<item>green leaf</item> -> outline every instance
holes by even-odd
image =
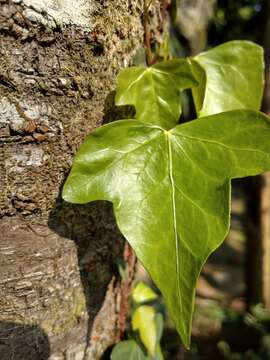
[[[155,358],[154,356],[154,360],[164,360],[164,359],[161,349],[160,344],[158,344],[157,348],[157,352]]]
[[[115,101],[117,105],[134,105],[136,109],[136,119],[148,123],[159,125],[166,129],[170,129],[178,123],[181,112],[180,92],[186,88],[190,88],[198,84],[193,75],[191,67],[187,60],[180,59],[161,62],[148,68],[138,67],[132,67],[122,70],[118,76],[117,81],[117,89]]]
[[[157,342],[160,342],[162,335],[164,327],[164,322],[163,317],[161,313],[157,313],[155,319],[156,323],[157,335]]]
[[[111,360],[147,360],[147,358],[137,343],[133,340],[128,340],[119,343],[115,345],[111,354]]]
[[[143,344],[147,350],[148,354],[152,357],[156,356],[157,344],[157,330],[155,318],[156,315],[154,307],[146,305],[142,305],[135,310],[132,319],[132,326],[133,330],[139,332],[140,338]]]
[[[156,360],[163,360],[164,358],[161,350],[160,341],[163,333],[164,325],[164,321],[163,317],[161,313],[156,313],[155,319],[157,335],[157,347]]]
[[[135,302],[139,304],[141,304],[145,302],[153,301],[153,300],[157,299],[158,296],[157,295],[151,288],[144,283],[142,282],[140,282],[136,284],[132,291],[132,297]]]
[[[245,41],[230,41],[198,55],[191,62],[194,74],[200,85],[192,89],[196,110],[200,117],[206,116],[231,110],[248,108],[249,109],[259,110],[262,98],[264,81],[264,72],[263,49],[259,46],[251,42]]]
[[[196,283],[201,269],[208,256],[222,243],[229,229],[230,209],[230,179],[259,174],[270,169],[270,119],[261,113],[247,110],[238,110],[211,116],[180,125],[169,131],[137,121],[123,120],[106,125],[98,129],[88,137],[77,154],[70,174],[64,187],[63,197],[67,201],[74,203],[85,203],[96,200],[108,200],[114,203],[114,211],[119,228],[129,242],[163,294],[170,313],[185,345],[189,346]]]

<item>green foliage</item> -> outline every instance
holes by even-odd
[[[194,73],[196,73],[200,85],[192,89],[197,112],[200,117],[231,110],[248,108],[256,110],[259,110],[262,98],[264,78],[263,55],[263,51],[261,47],[246,41],[231,41],[231,42],[223,44],[211,50],[198,55],[192,60]]]
[[[161,314],[156,312],[154,305],[144,305],[157,299],[157,294],[143,282],[139,282],[133,289],[132,293],[133,307],[132,318],[131,320],[134,339],[121,342],[114,347],[111,356],[111,360],[163,360],[163,357],[160,346],[160,342],[163,331],[163,318]]]
[[[133,331],[138,331],[140,336],[141,341],[147,350],[150,357],[155,357],[156,353],[157,353],[157,349],[159,342],[157,328],[155,316],[156,316],[155,310],[152,306],[146,305],[142,305],[137,308],[134,312],[132,318],[132,325]]]
[[[232,42],[205,53],[190,61],[193,65],[189,68],[186,62],[173,60],[158,64],[148,69],[133,68],[125,70],[118,77],[117,104],[133,104],[137,111],[137,120],[121,120],[101,127],[88,137],[79,150],[64,188],[63,196],[65,200],[75,203],[85,203],[96,200],[110,200],[114,206],[114,211],[119,228],[131,245],[161,291],[185,346],[189,347],[196,283],[201,269],[208,256],[222,243],[229,229],[230,207],[230,179],[259,174],[270,169],[270,119],[257,111],[262,92],[262,54],[257,45],[245,42]],[[194,86],[194,75],[199,83],[195,98],[200,114],[213,114],[185,124],[174,126],[180,114],[179,91],[184,88]],[[253,60],[242,61],[243,54]]]
[[[217,344],[218,348],[224,359],[231,360],[240,360],[249,359],[251,360],[270,359],[270,313],[263,308],[261,304],[258,304],[252,308],[250,313],[242,315],[231,310],[224,312],[224,322],[223,326],[225,331],[225,338]],[[240,343],[238,346],[239,350],[235,345],[235,340],[233,335],[231,335],[237,333],[239,337]],[[241,345],[241,341],[245,344],[245,346]],[[246,350],[242,351],[244,347]]]
[[[157,299],[157,294],[149,287],[144,283],[142,282],[140,282],[136,284],[132,291],[132,298],[136,304],[142,304],[146,302],[152,301]]]
[[[138,67],[131,67],[124,70],[119,74],[117,81],[117,91],[115,101],[117,105],[134,105],[136,110],[136,119],[152,125],[158,125],[165,129],[169,129],[178,123],[181,112],[180,94],[182,90],[198,85],[191,70],[191,67],[187,60],[177,59],[178,60],[165,61],[148,68]]]
[[[142,351],[140,347],[136,342],[135,340],[128,340],[119,343],[115,346],[111,354],[111,360],[147,360],[147,358],[143,351]]]

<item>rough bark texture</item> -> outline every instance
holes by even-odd
[[[0,235],[0,360],[15,359],[55,359],[82,359],[88,344],[85,359],[100,359],[105,349],[121,337],[126,314],[122,312],[127,303],[127,295],[133,275],[134,255],[124,247],[124,242],[117,229],[110,204],[98,202],[84,206],[75,206],[63,202],[60,197],[61,187],[71,165],[74,153],[87,135],[104,121],[113,120],[119,115],[113,107],[113,92],[116,75],[122,67],[127,66],[143,41],[142,0],[58,0],[0,0]],[[124,262],[128,263],[129,273],[127,279],[123,280],[117,275],[119,263]],[[152,17],[155,29],[159,24],[158,1],[152,3]]]

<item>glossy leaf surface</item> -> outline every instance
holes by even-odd
[[[250,109],[259,110],[263,93],[264,75],[263,49],[259,46],[251,42],[245,41],[230,41],[198,55],[190,61],[193,65],[193,71],[200,85],[192,89],[196,110],[200,117],[214,114],[226,111],[246,108]]]
[[[112,352],[111,355],[111,360],[149,360],[145,355],[137,343],[133,340],[128,340],[119,343],[114,347]]]
[[[85,203],[95,200],[108,200],[114,203],[114,211],[119,228],[129,242],[159,288],[162,292],[172,317],[185,345],[189,345],[196,282],[202,266],[208,257],[223,241],[229,229],[230,195],[230,179],[258,174],[270,169],[270,125],[269,118],[255,111],[241,110],[211,116],[180,125],[169,131],[134,120],[123,120],[103,126],[89,136],[79,150],[64,188],[63,196],[65,200],[75,203]]]
[[[157,295],[151,288],[144,283],[142,282],[140,282],[136,284],[132,291],[132,298],[136,303],[141,304],[147,302],[153,301],[153,300],[157,299],[158,296]]]
[[[181,112],[180,92],[185,89],[198,85],[193,75],[191,67],[187,60],[180,59],[161,62],[148,68],[138,67],[131,67],[121,71],[117,79],[117,89],[115,101],[116,105],[134,105],[136,109],[136,119],[148,123],[158,125],[166,129],[170,129],[178,123]]]

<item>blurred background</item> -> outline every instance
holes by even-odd
[[[167,315],[161,297],[158,304],[165,317],[165,329],[161,343],[163,354],[168,360],[194,359],[270,359],[270,173],[262,176],[233,181],[231,230],[225,242],[210,258],[204,268],[198,283],[196,305],[193,326],[191,351],[187,352],[179,344],[179,338]],[[230,40],[242,39],[256,42],[264,47],[266,80],[262,110],[270,115],[270,0],[175,0],[171,2],[165,1],[165,5],[169,7],[171,15],[170,24],[167,30],[167,36],[162,49],[175,57],[194,55],[200,52]],[[195,114],[190,94],[186,91],[183,95],[184,120],[193,118]],[[146,281],[153,286],[141,268],[137,279]]]

